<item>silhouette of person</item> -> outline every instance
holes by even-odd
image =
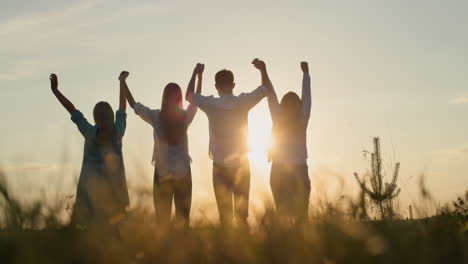
[[[225,225],[231,225],[234,218],[235,217],[240,225],[247,226],[250,184],[250,167],[248,157],[247,133],[248,125],[248,112],[266,96],[266,88],[261,86],[249,93],[243,93],[237,96],[232,93],[235,86],[234,76],[231,71],[225,69],[216,73],[215,78],[215,86],[218,92],[219,97],[208,96],[187,92],[186,99],[191,103],[197,106],[207,115],[209,123],[209,155],[213,162],[213,186],[221,223]]]
[[[125,87],[127,99],[134,112],[153,127],[153,136],[154,142],[152,163],[155,167],[154,176],[153,191],[154,205],[157,222],[162,225],[166,225],[170,224],[172,203],[174,200],[175,208],[175,221],[177,225],[188,227],[191,207],[192,193],[191,160],[188,149],[188,143],[187,130],[193,119],[197,111],[197,107],[191,103],[185,111],[183,108],[183,98],[181,89],[178,84],[174,83],[167,84],[164,90],[162,100],[161,109],[152,110],[141,103],[136,103],[125,81],[121,83]],[[204,64],[197,64],[192,75],[187,89],[193,92],[195,85],[195,81],[198,75],[197,94],[201,93],[202,85],[202,76],[204,69]]]
[[[269,107],[273,122],[273,129],[272,133],[274,140],[274,145],[269,154],[269,158],[272,162],[270,179],[270,183],[275,203],[278,213],[291,219],[301,221],[307,219],[310,193],[310,180],[308,174],[307,157],[306,134],[311,108],[311,99],[310,76],[307,62],[301,62],[301,68],[303,72],[302,91],[301,99],[295,92],[289,92],[284,95],[280,104],[268,75],[265,63],[257,59],[253,61],[254,66],[259,69],[269,91],[267,97]]]
[[[93,114],[95,125],[91,125],[84,116],[58,89],[58,79],[55,74],[51,74],[50,79],[52,91],[61,104],[71,115],[71,120],[77,125],[78,129],[85,139],[81,172],[79,177],[76,195],[76,200],[73,209],[71,220],[73,225],[86,226],[92,223],[114,224],[124,216],[125,210],[129,204],[129,200],[122,151],[122,139],[125,133],[126,125],[126,110],[125,91],[120,88],[120,103],[119,108],[115,114],[115,121],[113,109],[108,102],[99,102],[94,106]],[[118,78],[127,78],[123,72]]]

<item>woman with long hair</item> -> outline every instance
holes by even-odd
[[[71,219],[72,224],[79,226],[87,226],[91,224],[116,224],[124,215],[129,203],[122,149],[122,139],[125,133],[126,125],[126,107],[125,90],[120,87],[120,105],[115,115],[109,103],[105,102],[99,102],[94,106],[93,114],[95,125],[91,125],[84,116],[58,89],[58,79],[55,74],[51,74],[50,79],[52,91],[61,104],[71,115],[71,119],[77,126],[84,139],[84,149],[82,166],[77,188],[76,197]],[[123,71],[118,79],[125,79],[128,75]]]
[[[192,194],[191,161],[188,150],[188,145],[187,130],[195,115],[197,110],[196,106],[190,105],[185,111],[182,104],[183,98],[182,91],[178,84],[174,83],[168,83],[164,89],[162,99],[161,108],[154,110],[147,107],[140,103],[136,103],[127,85],[124,80],[123,84],[126,90],[127,99],[130,105],[141,118],[153,127],[153,133],[154,143],[152,163],[155,168],[154,172],[153,193],[155,213],[157,222],[162,225],[166,225],[170,223],[172,203],[174,200],[175,208],[175,219],[177,224],[187,227],[189,224]],[[195,80],[198,75],[197,93],[201,93],[202,85],[202,76],[204,68],[204,64],[197,64],[194,70],[187,89],[193,91],[195,86]]]
[[[302,95],[300,98],[295,92],[289,92],[284,95],[279,103],[278,99],[267,73],[266,66],[263,61],[256,59],[252,64],[261,71],[262,77],[262,81],[268,90],[267,99],[273,123],[272,136],[273,134],[273,145],[269,154],[272,164],[270,178],[270,183],[277,211],[281,216],[285,216],[294,221],[301,221],[307,219],[310,190],[310,180],[308,174],[307,157],[306,134],[311,108],[311,94],[309,70],[307,62],[301,62],[301,68],[303,73],[302,90]]]

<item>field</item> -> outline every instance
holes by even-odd
[[[135,208],[122,220],[116,224],[89,226],[85,228],[76,228],[60,221],[53,209],[39,203],[32,206],[21,206],[8,191],[6,185],[2,185],[0,199],[2,207],[2,227],[0,231],[0,249],[1,263],[468,263],[468,226],[466,206],[467,197],[463,197],[434,216],[412,220],[395,218],[383,220],[376,220],[367,212],[366,203],[350,202],[346,207],[328,204],[319,211],[312,208],[310,222],[298,224],[285,223],[269,208],[264,214],[253,216],[257,222],[249,230],[233,227],[227,228],[215,223],[201,220],[191,223],[191,228],[187,230],[176,228],[164,228],[156,225],[152,211],[141,208]]]

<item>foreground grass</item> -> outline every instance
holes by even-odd
[[[256,216],[256,224],[249,229],[228,228],[204,221],[193,222],[190,229],[167,228],[156,225],[153,212],[138,208],[133,210],[117,224],[89,226],[85,229],[79,229],[60,222],[57,216],[62,207],[48,208],[40,203],[25,207],[11,197],[6,186],[0,182],[0,263],[193,263],[392,263],[468,263],[468,221],[467,212],[468,192],[465,198],[460,198],[451,210],[447,209],[445,213],[429,218],[414,220],[401,220],[373,221],[367,220],[365,203],[356,203],[347,209],[330,208],[325,212],[317,213],[312,212],[313,217],[308,223],[284,225],[272,209],[263,214]]]
[[[1,263],[468,263],[468,232],[466,224],[454,215],[446,215],[420,220],[408,221],[404,220],[392,221],[345,221],[341,219],[317,219],[306,224],[286,226],[278,223],[274,214],[266,214],[261,217],[258,225],[248,230],[198,223],[188,230],[168,229],[157,228],[150,213],[133,212],[123,221],[112,228],[96,227],[80,230],[67,226],[56,226],[38,230],[11,227],[0,230],[0,249]]]

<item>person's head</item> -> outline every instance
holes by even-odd
[[[166,85],[163,94],[162,103],[161,107],[160,118],[163,139],[168,143],[172,145],[179,144],[183,138],[186,134],[187,129],[186,120],[186,114],[183,108],[182,99],[182,91],[179,85],[175,83],[170,83]]]
[[[299,97],[296,93],[292,92],[289,92],[285,94],[281,100],[280,105],[281,111],[283,115],[287,115],[289,117],[299,116],[301,115],[302,103],[301,99]]]
[[[234,77],[233,73],[228,70],[224,69],[216,73],[215,78],[215,86],[218,91],[219,94],[231,94],[235,86]]]
[[[296,93],[292,92],[289,92],[282,97],[280,104],[280,117],[274,125],[274,132],[278,138],[275,140],[282,141],[287,140],[290,136],[295,135],[299,135],[305,132],[302,117],[302,101]]]
[[[183,109],[182,91],[179,85],[175,83],[168,83],[164,89],[163,93],[161,109],[161,112],[166,112],[171,115],[171,118],[176,118],[177,120],[177,113],[181,112]]]
[[[93,111],[93,115],[95,123],[100,130],[109,131],[113,129],[114,125],[114,113],[112,108],[110,104],[106,102],[102,101],[96,104]]]

